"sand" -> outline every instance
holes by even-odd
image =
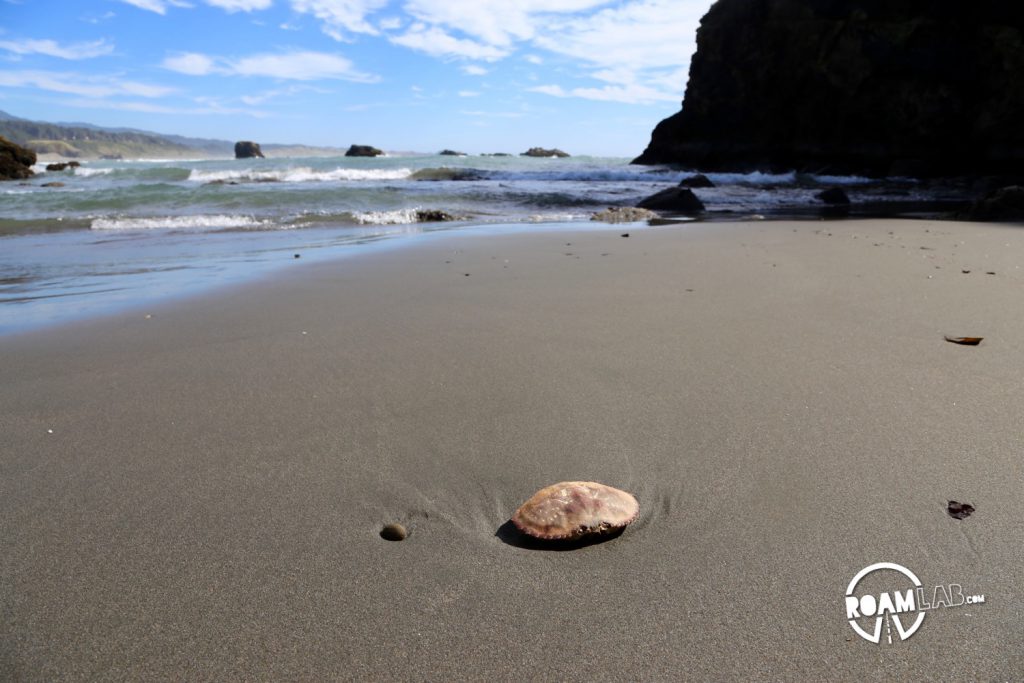
[[[351,259],[296,265],[260,282],[157,307],[0,340],[0,680],[1008,680],[1024,677],[1024,270],[1024,232],[1016,227],[921,221],[809,221],[434,235]],[[541,487],[565,479],[596,480],[634,492],[641,504],[641,518],[616,539],[564,553],[516,547],[496,535],[519,504]],[[879,561],[905,565],[928,587],[957,584],[986,603],[930,610],[919,631],[903,642],[869,644],[846,621],[844,592],[857,571]],[[977,512],[961,521],[946,514],[949,499],[971,503]],[[408,539],[389,543],[378,532],[393,521],[408,528]],[[985,337],[977,348],[948,344],[943,335]]]

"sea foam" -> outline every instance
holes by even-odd
[[[174,216],[154,218],[132,217],[110,218],[98,218],[93,220],[90,226],[91,230],[135,230],[158,229],[185,230],[200,230],[242,228],[254,228],[266,226],[266,222],[250,216],[238,215],[196,215],[194,216]]]
[[[399,180],[408,178],[413,174],[408,168],[390,169],[364,169],[338,168],[328,171],[313,170],[310,166],[284,169],[259,171],[254,169],[213,171],[192,170],[187,180],[198,182],[292,182],[290,183],[334,181]]]

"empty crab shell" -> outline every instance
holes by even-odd
[[[640,506],[632,495],[624,491],[595,482],[566,481],[543,488],[526,501],[513,515],[512,522],[521,532],[536,538],[548,540],[572,540],[588,536],[609,534],[622,529],[637,518]]]

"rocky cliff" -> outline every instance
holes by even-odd
[[[37,156],[35,152],[20,146],[0,136],[0,180],[24,179],[32,176],[33,172],[31,168],[37,161]]]
[[[648,148],[634,163],[673,163],[703,170],[804,170],[814,172],[933,176],[973,174],[1020,174],[1024,169],[1024,4],[997,0],[717,0],[701,22],[682,111],[657,125]]]

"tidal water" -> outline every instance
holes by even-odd
[[[591,214],[609,206],[630,206],[692,174],[681,168],[630,166],[627,159],[580,157],[549,159],[514,156],[448,156],[424,155],[368,158],[273,158],[267,159],[86,161],[80,167],[47,173],[41,163],[30,181],[0,183],[0,335],[51,325],[244,280],[284,266],[297,253],[306,258],[330,258],[342,254],[356,257],[380,242],[442,230],[510,230],[572,224],[589,227]],[[817,204],[814,195],[824,187],[842,185],[855,204],[897,207],[935,198],[935,189],[907,180],[882,183],[863,178],[757,174],[708,174],[716,187],[695,190],[708,209],[703,220],[799,215]],[[423,223],[424,211],[443,211],[455,221]]]

